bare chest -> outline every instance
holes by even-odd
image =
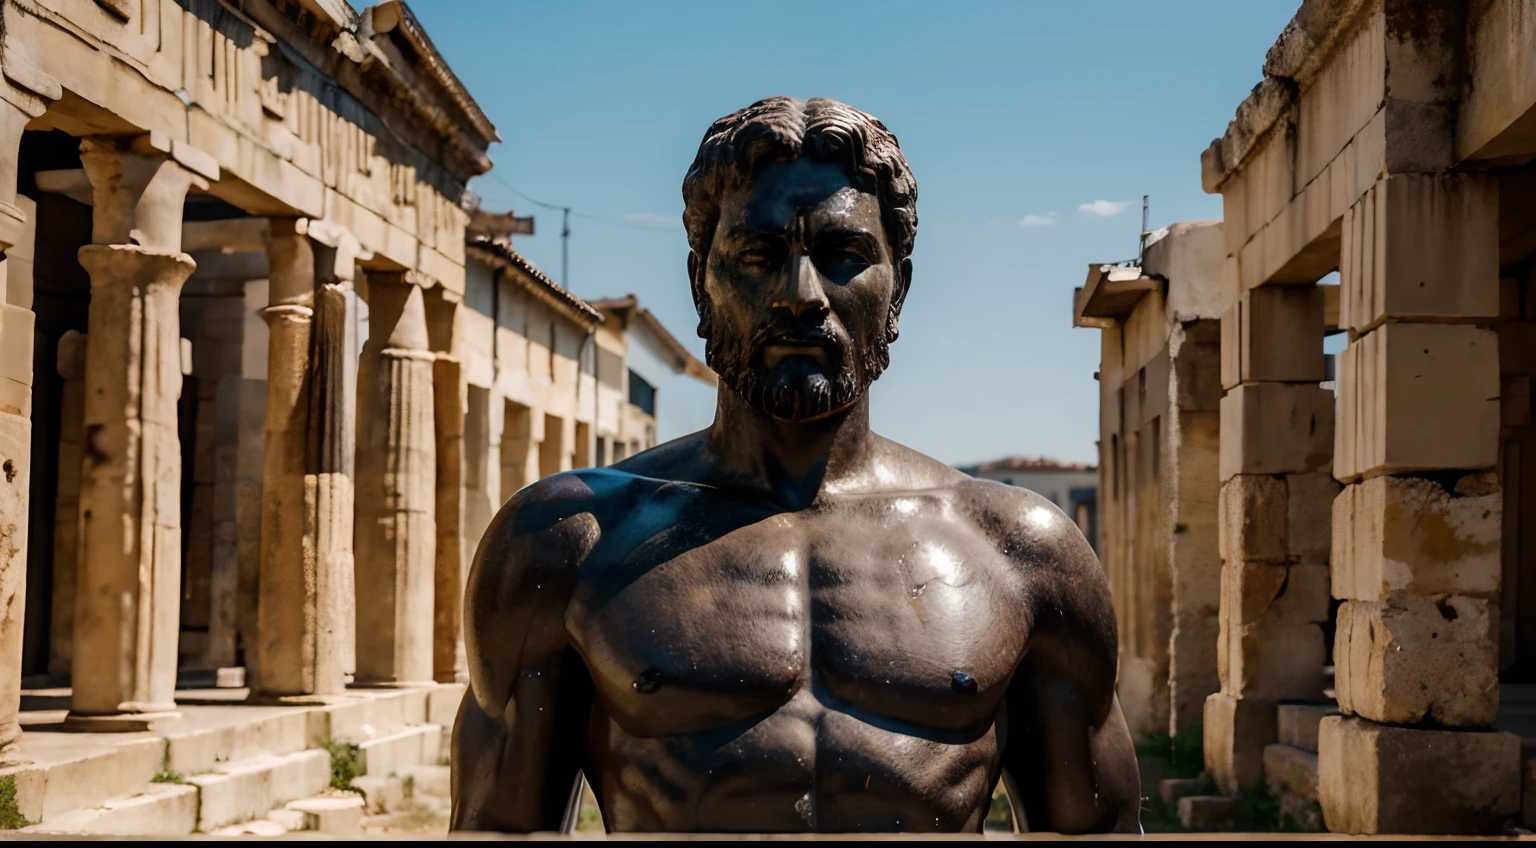
[[[991,721],[1025,644],[1024,591],[988,540],[940,500],[914,497],[882,499],[745,521],[717,521],[702,513],[584,566],[567,625],[590,670],[604,709],[625,732],[639,737],[703,732],[776,711],[807,688],[825,709],[932,729],[966,730]]]

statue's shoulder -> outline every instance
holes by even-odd
[[[1100,579],[1102,571],[1094,552],[1077,524],[1050,500],[1026,488],[968,476],[955,486],[958,501],[976,524],[990,539],[1011,565],[1038,574],[1059,576],[1069,580]]]

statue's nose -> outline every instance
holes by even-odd
[[[829,311],[829,304],[826,296],[825,281],[809,256],[803,253],[797,253],[788,264],[783,285],[773,304],[774,310],[788,312],[798,319],[819,319]]]

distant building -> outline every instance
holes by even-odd
[[[1026,488],[1050,500],[1077,523],[1093,548],[1098,551],[1097,510],[1098,471],[1095,466],[1079,463],[1064,463],[1045,458],[1028,458],[1015,456],[970,466],[961,466],[957,469],[974,477]]]
[[[599,401],[596,456],[600,465],[610,464],[662,442],[708,426],[713,413],[716,379],[714,372],[690,353],[632,293],[622,298],[595,299],[589,302],[604,318],[597,332],[597,368]]]

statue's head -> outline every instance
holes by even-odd
[[[690,245],[689,273],[707,360],[725,384],[756,409],[783,421],[806,421],[840,411],[852,405],[888,365],[888,345],[897,338],[899,314],[911,280],[910,257],[917,227],[916,184],[894,136],[874,117],[834,100],[772,97],[716,121],[708,130],[683,184],[684,221]]]

